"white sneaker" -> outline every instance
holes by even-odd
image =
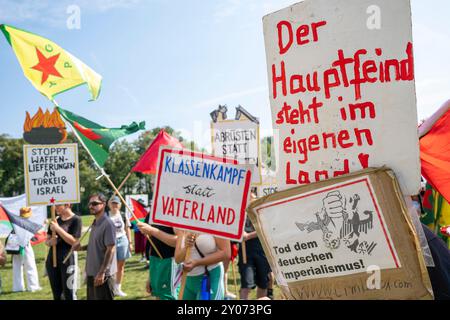
[[[116,284],[114,288],[114,294],[115,296],[124,297],[128,295],[121,290],[121,285]]]
[[[227,292],[225,295],[225,300],[234,300],[238,297],[236,295],[230,292]]]
[[[126,297],[128,295],[125,293],[120,289],[119,289],[117,290],[116,291],[116,296],[122,297]]]

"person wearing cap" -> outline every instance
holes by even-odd
[[[25,271],[27,281],[27,291],[33,292],[42,290],[39,283],[38,273],[36,265],[34,252],[32,248],[30,241],[25,247],[20,246],[18,254],[12,254],[13,276],[13,292],[18,292],[25,291],[24,279],[23,275]],[[20,217],[27,219],[31,218],[32,212],[31,208],[27,207],[22,207],[20,210]],[[10,240],[11,235],[7,238]]]
[[[77,300],[76,293],[77,288],[75,279],[77,275],[77,257],[76,253],[72,254],[64,264],[63,261],[70,251],[71,247],[81,236],[82,222],[81,218],[71,211],[71,204],[55,205],[57,217],[56,221],[51,222],[47,236],[46,245],[50,248],[46,262],[46,268],[54,300]],[[55,268],[53,265],[53,245],[56,244],[56,251],[57,263]],[[56,238],[52,238],[53,232],[56,232]]]
[[[131,224],[129,221],[128,217],[125,216],[125,213],[120,211],[121,207],[121,202],[118,196],[112,196],[108,203],[109,209],[109,216],[115,226],[116,230],[116,248],[117,266],[117,270],[115,282],[115,291],[116,295],[123,297],[128,295],[122,291],[121,284],[123,279],[126,260],[130,258],[132,249],[131,234],[130,230]]]
[[[115,275],[117,271],[117,264],[115,251],[116,243],[116,233],[115,226],[111,219],[106,215],[105,211],[107,199],[102,193],[97,193],[90,196],[88,206],[91,214],[95,216],[90,232],[88,245],[82,246],[79,240],[72,246],[72,251],[87,251],[86,260],[87,292],[87,300],[114,300],[114,294]]]

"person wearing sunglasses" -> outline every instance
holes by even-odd
[[[107,198],[101,193],[90,195],[88,206],[90,211],[95,217],[91,230],[87,246],[82,246],[78,240],[73,246],[73,250],[79,251],[82,250],[87,250],[86,263],[87,287],[87,300],[114,300],[115,279],[115,275],[117,271],[117,263],[115,250],[116,244],[116,231],[115,226],[111,219],[105,214],[105,210],[107,203]]]

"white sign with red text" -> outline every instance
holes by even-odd
[[[210,156],[185,150],[161,148],[159,157],[160,161],[156,180],[151,217],[152,223],[201,233],[205,233],[220,237],[237,241],[241,241],[243,234],[243,228],[246,216],[245,211],[249,195],[249,190],[251,182],[251,172],[247,166],[238,164],[234,161]]]
[[[265,16],[263,20],[273,127],[280,139],[277,181],[281,189],[298,184],[306,184],[370,167],[388,166],[394,170],[405,194],[417,194],[420,187],[420,170],[412,37],[410,0],[308,0]]]

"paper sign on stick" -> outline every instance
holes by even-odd
[[[251,173],[247,166],[239,165],[235,162],[185,150],[164,148],[160,149],[160,161],[156,179],[151,218],[152,223],[198,232],[211,234],[220,237],[237,241],[242,239],[245,215],[251,179]]]
[[[55,144],[53,145],[24,145],[24,161],[25,183],[27,206],[36,205],[49,205],[67,203],[80,203],[79,183],[78,156],[77,144]]]
[[[240,163],[252,165],[252,184],[255,185],[261,184],[260,142],[259,131],[259,124],[247,119],[243,118],[239,120],[224,120],[211,123],[212,154],[217,157],[223,157],[231,159],[235,159]]]

